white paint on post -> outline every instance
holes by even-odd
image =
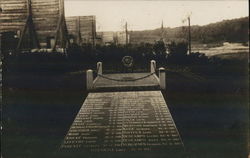
[[[166,77],[165,70],[162,66],[160,69],[159,67],[159,74],[160,88],[162,89],[166,89]]]
[[[98,62],[97,65],[97,74],[103,75],[102,74],[102,62]]]
[[[54,47],[56,43],[55,42],[55,38],[51,38],[50,40],[50,44],[51,48],[55,48]]]
[[[87,90],[89,90],[93,89],[93,71],[91,70],[87,70],[87,73],[86,78],[87,78],[86,82],[87,86]]]
[[[151,65],[150,63],[151,67],[150,65],[150,71],[151,73],[155,73],[156,69],[156,64],[155,60],[151,60]]]

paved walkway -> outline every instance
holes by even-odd
[[[115,154],[113,157],[126,157],[130,156],[135,157],[182,157],[184,149],[182,141],[171,115],[163,96],[162,96],[161,91],[133,91],[129,92],[116,92],[90,93],[84,102],[69,131],[61,147],[62,151],[75,151],[92,154],[101,154],[100,157],[102,157],[109,152],[109,154],[105,156],[111,157],[110,155]],[[119,156],[116,155],[120,153],[124,153]]]

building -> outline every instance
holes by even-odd
[[[7,32],[11,32],[15,34],[15,38],[19,38],[18,39],[17,49],[30,48],[28,49],[37,48],[49,48],[58,46],[62,48],[66,47],[67,39],[67,34],[64,15],[64,0],[5,0],[1,0],[0,9],[0,33],[2,34]]]
[[[124,32],[117,32],[108,31],[104,32],[97,32],[97,36],[98,36],[101,42],[97,42],[102,45],[118,44],[125,45],[126,43],[126,33]],[[128,35],[128,44],[129,42],[129,33]]]
[[[17,0],[13,1],[5,0],[1,0],[0,7],[0,33],[5,32],[15,32],[17,35],[17,32],[20,32],[24,26],[27,18],[27,0]]]
[[[66,22],[68,30],[68,32],[72,42],[74,42],[80,45],[85,44],[90,44],[95,45],[96,43],[96,20],[95,16],[75,16],[71,17],[66,17]]]
[[[117,34],[117,44],[122,44],[123,45],[131,43],[130,42],[130,37],[128,33],[126,38],[126,32],[117,32],[116,36]],[[127,42],[126,40],[127,37]]]
[[[115,33],[111,31],[107,31],[105,32],[100,32],[101,38],[102,38],[102,42],[104,45],[108,45],[114,43],[115,43]]]
[[[99,45],[103,45],[102,37],[102,33],[98,32],[96,32],[96,44]]]

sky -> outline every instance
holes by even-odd
[[[65,16],[78,16],[95,15],[96,19],[97,31],[120,31],[124,30],[124,26],[126,21],[128,24],[128,30],[142,30],[155,29],[160,27],[163,20],[164,27],[176,27],[180,26],[187,25],[187,21],[184,20],[189,16],[191,20],[191,25],[204,25],[228,19],[232,19],[236,18],[245,17],[249,15],[248,9],[248,1],[244,0],[237,1],[231,0],[211,1],[201,1],[197,0],[193,1],[182,0],[174,1],[144,1],[140,0],[134,1],[125,1],[127,0],[119,1],[100,1],[102,0],[96,1],[65,0]]]

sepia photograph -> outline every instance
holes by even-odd
[[[0,62],[1,158],[250,158],[249,116],[249,0],[102,0],[0,0]]]

